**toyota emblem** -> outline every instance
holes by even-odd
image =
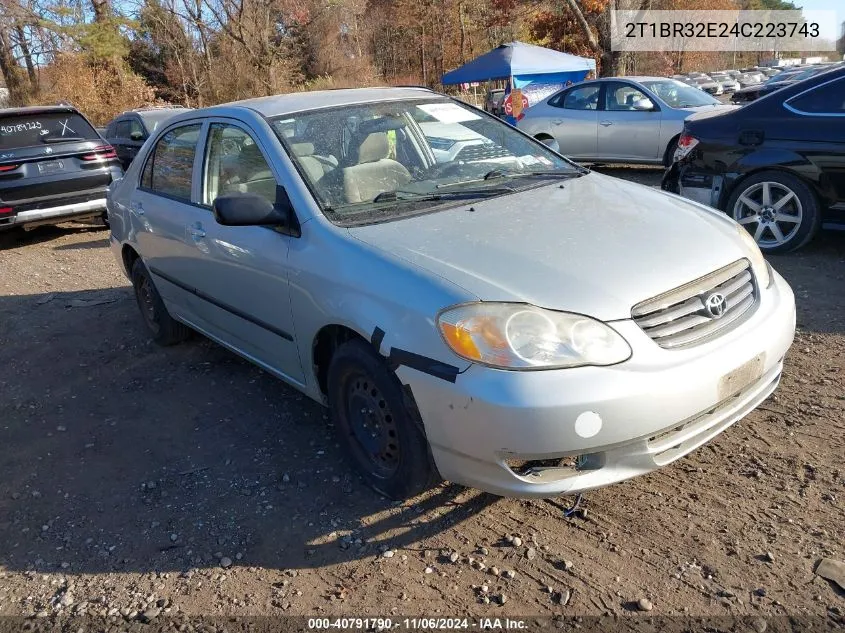
[[[719,293],[713,293],[704,298],[704,304],[706,312],[711,318],[716,319],[721,318],[724,314],[727,308],[727,305],[725,296]]]

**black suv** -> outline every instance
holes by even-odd
[[[767,253],[787,252],[805,245],[820,228],[845,228],[845,68],[840,67],[780,89],[745,106],[721,114],[707,113],[687,118],[674,155],[675,161],[663,177],[663,188],[725,211],[751,233],[762,250]]]
[[[106,128],[104,135],[107,140],[115,149],[124,170],[128,167],[146,140],[157,128],[160,124],[175,115],[184,112],[189,108],[173,107],[158,107],[123,112],[110,122]]]
[[[112,181],[122,177],[122,171],[113,148],[107,144],[82,114],[70,106],[48,106],[6,109],[0,109],[0,231],[24,225],[48,224],[87,217],[106,216],[106,190]]]

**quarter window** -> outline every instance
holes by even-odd
[[[845,114],[845,79],[840,79],[836,81],[820,85],[803,94],[797,96],[786,102],[794,109],[804,113],[821,114]]]
[[[160,138],[145,165],[141,183],[142,187],[149,189],[156,193],[190,201],[191,197],[193,165],[201,124],[192,124],[171,129]]]
[[[255,140],[241,128],[231,125],[214,123],[210,126],[206,156],[203,203],[210,206],[219,195],[230,193],[249,193],[261,196],[273,204],[276,199],[276,181],[268,164]]]

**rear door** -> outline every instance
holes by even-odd
[[[195,319],[192,300],[193,295],[188,280],[202,274],[201,254],[194,245],[189,245],[186,227],[196,221],[196,216],[205,212],[197,204],[199,172],[195,160],[204,123],[200,121],[188,121],[174,125],[157,138],[154,146],[145,156],[139,184],[130,197],[130,219],[140,254],[152,276],[155,284],[169,311],[176,316],[189,320]]]
[[[655,103],[652,111],[634,110],[634,104],[639,100],[646,99],[653,102],[645,93],[633,85],[626,82],[608,81],[605,86],[601,110],[598,115],[598,156],[605,159],[643,161],[654,161],[663,158],[660,143],[660,130],[662,113]]]
[[[111,183],[113,162],[103,140],[86,119],[76,111],[47,111],[0,113],[0,202],[21,211],[86,201],[99,197],[105,198],[105,188]]]
[[[547,113],[550,132],[558,142],[561,153],[576,159],[584,159],[595,158],[597,151],[597,131],[599,98],[601,82],[593,82],[580,86],[575,86],[558,94],[547,102],[549,108]]]

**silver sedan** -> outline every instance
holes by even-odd
[[[600,79],[574,85],[529,108],[518,125],[520,129],[553,147],[557,146],[560,152],[577,161],[639,163],[669,165],[685,118],[693,113],[708,109],[730,108],[703,91],[674,79],[655,77],[625,77]]]
[[[183,113],[156,131],[109,194],[110,239],[117,263],[132,281],[144,324],[155,342],[172,345],[199,331],[328,407],[339,439],[368,483],[387,496],[403,498],[424,490],[441,478],[501,495],[543,497],[581,492],[647,473],[683,457],[741,419],[775,390],[795,328],[794,295],[786,282],[767,264],[749,233],[721,212],[661,191],[587,171],[491,115],[425,89],[373,87],[266,97]],[[232,393],[232,406],[255,396]],[[174,355],[161,356],[164,376]]]

